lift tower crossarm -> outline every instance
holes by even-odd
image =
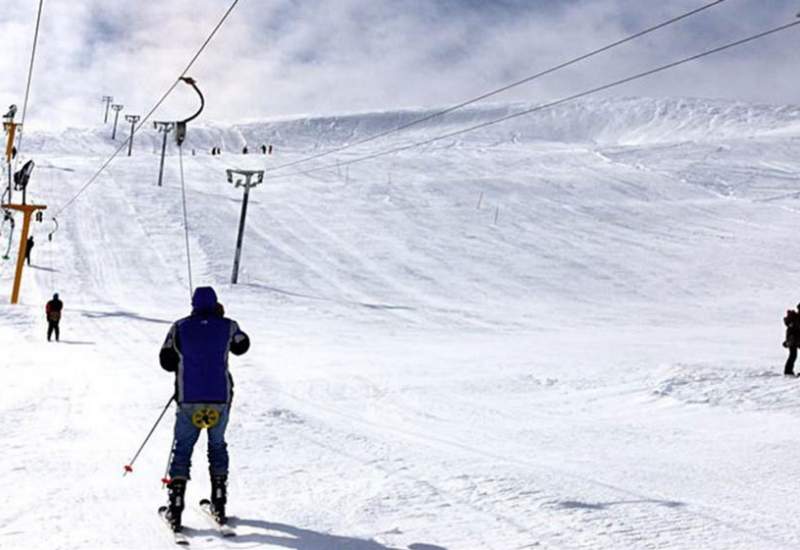
[[[23,213],[23,225],[19,243],[19,248],[16,269],[11,298],[11,303],[16,304],[18,303],[25,260],[25,250],[30,228],[30,222],[33,214],[37,211],[48,209],[46,205],[22,204],[4,204],[0,206],[4,209],[18,211]]]

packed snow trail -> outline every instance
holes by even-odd
[[[237,391],[228,434],[232,463],[229,509],[237,537],[221,540],[198,511],[187,509],[184,520],[193,548],[251,547],[320,550],[579,548],[797,548],[800,531],[786,514],[800,488],[792,470],[800,386],[781,373],[782,311],[799,301],[795,281],[800,109],[687,100],[630,99],[589,102],[460,140],[329,173],[271,179],[252,191],[239,286],[228,285],[242,194],[225,182],[225,167],[264,168],[395,124],[409,113],[351,115],[191,131],[185,161],[195,285],[214,284],[227,311],[253,338],[251,353],[231,360]],[[121,159],[59,219],[61,228],[48,243],[49,224],[35,225],[34,267],[26,271],[21,306],[0,305],[6,457],[0,464],[0,482],[11,490],[0,514],[0,548],[169,548],[175,545],[154,512],[167,498],[159,486],[171,440],[169,415],[128,476],[122,470],[172,392],[172,377],[157,366],[157,352],[171,321],[189,312],[177,156],[168,156],[164,188],[156,188],[159,144],[144,134],[132,159]],[[30,192],[54,208],[68,200],[94,171],[110,145],[99,131],[70,131],[63,137],[28,134],[38,164]],[[55,291],[65,300],[61,344],[45,342],[44,304]],[[186,496],[190,504],[208,496],[209,486],[202,438]],[[517,106],[481,108],[415,132],[419,138]],[[232,154],[247,139],[250,146],[276,142],[274,157]],[[11,266],[3,263],[0,288],[10,288]],[[226,151],[220,158],[206,154],[224,139]],[[85,154],[73,148],[78,134]]]

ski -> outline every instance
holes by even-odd
[[[212,523],[222,537],[232,537],[237,535],[235,531],[230,525],[219,523],[211,508],[211,502],[207,499],[202,499],[199,504],[199,507],[204,516]]]
[[[183,546],[189,546],[190,542],[187,536],[180,532],[173,531],[169,521],[166,516],[166,511],[169,509],[165,506],[161,506],[158,510],[158,514],[165,523],[170,530],[173,535],[175,544]]]

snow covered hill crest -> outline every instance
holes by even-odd
[[[498,144],[506,142],[528,142],[595,143],[601,145],[636,145],[743,138],[747,137],[800,134],[800,106],[758,105],[720,100],[684,98],[680,99],[621,98],[580,100],[546,109],[511,120],[474,134],[465,134],[456,138],[460,142],[480,144]],[[355,141],[436,113],[441,109],[431,108],[345,114],[330,116],[303,116],[282,118],[269,121],[230,125],[199,123],[192,127],[186,147],[204,151],[218,145],[229,151],[240,151],[246,145],[252,148],[268,143],[288,150],[316,148]],[[26,136],[28,151],[66,154],[105,154],[113,150],[115,144],[109,140],[110,125],[100,130],[68,129],[60,133],[34,132]],[[537,105],[515,103],[471,106],[428,121],[403,132],[399,139],[442,134],[530,109]],[[135,149],[156,152],[160,150],[161,137],[148,126],[136,136]],[[127,138],[129,127],[121,122],[117,137],[118,142]]]

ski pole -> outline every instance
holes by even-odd
[[[175,399],[175,395],[172,395],[148,434],[139,448],[129,463],[125,465],[123,477],[129,473],[133,473],[133,465],[154,432],[156,428],[166,413],[169,407]]]
[[[162,479],[162,489],[166,487],[166,486],[170,484],[171,480],[169,476],[169,470],[174,456],[175,448],[177,441],[173,436],[173,441],[168,458],[167,464],[166,466],[164,475]]]

